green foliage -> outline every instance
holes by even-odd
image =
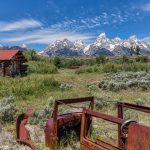
[[[100,71],[100,68],[97,66],[87,67],[89,66],[84,66],[82,67],[81,67],[75,71],[76,74],[87,73],[95,73]]]
[[[66,131],[65,136],[63,136],[60,140],[58,144],[58,150],[65,149],[65,146],[70,146],[72,150],[79,150],[80,148],[80,144],[76,142],[80,141],[79,140],[77,135],[76,132],[74,132],[73,130],[69,132]]]
[[[37,56],[35,51],[33,50],[27,50],[23,52],[28,61],[34,61],[38,60],[38,56]]]
[[[102,68],[103,72],[107,73],[112,72],[114,73],[122,71],[131,71],[135,72],[140,71],[149,71],[150,69],[150,64],[145,65],[145,63],[129,63],[117,64],[109,62],[110,63],[106,63],[105,66],[104,64]]]
[[[66,83],[62,83],[60,86],[61,91],[69,90],[73,88],[73,85],[71,84]]]
[[[10,97],[3,98],[0,102],[0,122],[2,123],[6,122],[10,122],[14,121],[14,120],[16,116],[17,109],[16,109],[14,97],[10,96]]]
[[[88,65],[92,66],[96,64],[95,58],[70,58],[58,57],[58,56],[54,58],[53,61],[54,65],[58,67],[56,68],[70,68],[72,66],[79,66]]]
[[[141,98],[138,99],[134,102],[138,105],[144,105],[146,101],[145,99]]]
[[[139,56],[135,58],[136,63],[137,62],[148,63],[150,61],[148,56]]]
[[[128,57],[124,55],[122,58],[122,63],[128,63],[129,62],[129,58]]]
[[[98,87],[98,82],[90,82],[92,83],[88,83],[87,86],[89,91],[92,92],[90,91],[95,91]]]
[[[60,58],[59,57],[55,57],[54,60],[54,65],[58,68],[60,68],[62,66],[62,62]]]
[[[136,55],[140,55],[141,48],[140,50],[140,48],[137,44],[136,49],[135,51]]]
[[[104,80],[100,81],[99,86],[100,88],[104,90],[117,91],[124,89],[125,90],[129,88],[136,88],[144,90],[148,90],[150,87],[150,73],[148,72],[120,72],[122,73],[108,74]]]
[[[105,107],[109,106],[108,99],[109,98],[100,97],[98,98],[96,98],[95,105],[96,109],[99,110],[103,109]]]
[[[58,72],[57,68],[52,64],[44,62],[38,61],[31,61],[27,64],[29,65],[28,72],[31,73],[46,74],[54,74]]]
[[[4,97],[9,95],[13,95],[18,99],[22,100],[26,100],[28,96],[40,97],[44,96],[44,95],[46,92],[54,90],[59,89],[60,83],[53,77],[49,76],[45,76],[41,75],[41,76],[33,74],[22,78],[21,77],[11,78],[7,77],[3,78],[0,78],[0,89],[1,87],[0,93],[0,97]]]
[[[137,112],[130,110],[126,109],[128,110],[125,110],[124,114],[124,118],[127,120],[131,120],[130,119],[135,121],[139,121],[139,118]]]
[[[32,125],[39,125],[42,129],[44,127],[48,118],[52,116],[53,110],[53,104],[54,100],[51,99],[48,105],[38,109],[34,110],[34,111],[32,115],[29,119],[29,123]]]
[[[102,55],[98,55],[97,57],[96,55],[96,63],[99,64],[103,64],[107,62],[108,60],[106,56]]]
[[[103,72],[107,73],[112,72],[117,72],[118,69],[119,71],[120,65],[114,64],[110,62],[109,62],[105,64],[102,69],[103,71]]]
[[[62,62],[64,62],[63,65],[64,68],[68,68],[72,66],[79,66],[83,65],[83,62],[74,58],[70,58],[72,59],[69,59],[65,61]]]

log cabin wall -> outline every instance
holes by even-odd
[[[5,76],[5,71],[4,62],[0,62],[0,76]]]
[[[29,67],[25,64],[23,63],[27,62],[27,60],[24,55],[23,55],[21,51],[17,51],[17,53],[15,53],[15,54],[10,60],[6,60],[0,61],[0,76],[9,76],[13,77],[17,75],[21,75],[26,73],[27,71],[27,67]],[[8,52],[9,54],[9,51]]]

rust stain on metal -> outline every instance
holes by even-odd
[[[48,147],[52,150],[57,150],[57,144],[61,137],[67,137],[66,132],[74,130],[80,138],[80,150],[150,150],[150,127],[143,125],[138,123],[133,120],[125,120],[123,116],[124,116],[124,108],[134,109],[143,112],[150,113],[150,107],[141,106],[133,104],[126,103],[122,103],[118,102],[118,115],[117,117],[99,112],[93,111],[94,107],[94,97],[86,97],[82,98],[66,99],[59,100],[55,100],[53,113],[52,117],[48,119],[45,128],[45,142]],[[93,117],[102,119],[114,124],[118,125],[118,146],[111,145],[110,143],[97,139],[94,142],[91,138],[92,120]],[[17,142],[28,146],[32,149],[35,150],[35,146],[31,141],[29,131],[25,127],[28,121],[28,119],[32,114],[33,110],[29,107],[26,113],[22,114],[17,118],[16,127],[17,138]],[[60,105],[66,105],[72,108],[81,108],[81,111],[77,112],[70,113],[64,114],[59,114],[58,109]],[[74,106],[71,104],[79,103],[83,102],[91,102],[88,108]]]
[[[123,119],[124,117],[124,108],[135,110],[141,112],[150,113],[150,107],[137,105],[135,104],[127,103],[123,102],[119,102],[117,103],[118,111],[118,117]],[[127,136],[126,138],[121,131],[121,125],[118,125],[118,139],[119,139],[118,143],[120,148],[124,149],[127,147],[125,147],[127,139],[126,141]]]
[[[120,118],[109,115],[102,113],[86,109],[85,108],[82,114],[82,120],[81,129],[80,146],[80,150],[119,150],[121,149],[117,147],[105,142],[106,141],[102,141],[98,139],[95,141],[91,140],[89,134],[87,137],[88,130],[90,130],[91,130],[91,128],[89,129],[88,126],[87,121],[89,117],[93,117],[100,118],[102,119],[110,122],[113,123],[120,125],[122,125],[123,124],[125,120]]]
[[[75,130],[74,131],[78,134],[76,135],[80,136],[81,122],[82,111],[80,112],[69,113],[60,115],[58,113],[58,106],[61,105],[66,105],[70,107],[75,107],[70,104],[85,102],[90,102],[90,104],[89,109],[93,109],[94,105],[94,98],[92,97],[85,97],[83,98],[67,99],[61,100],[57,100],[55,101],[53,114],[51,118],[49,118],[46,124],[45,131],[45,137],[46,145],[51,148],[49,149],[56,150],[57,148],[57,143],[62,136],[65,137],[65,131]],[[80,108],[82,108],[81,106]]]
[[[35,150],[35,147],[33,143],[31,142],[30,135],[29,131],[25,128],[26,123],[27,125],[28,119],[32,114],[33,110],[32,108],[28,108],[26,112],[27,113],[24,113],[18,116],[16,123],[16,138],[18,139],[16,139],[18,143],[29,146],[32,150]]]
[[[125,120],[121,118],[116,117],[109,115],[104,114],[99,112],[91,111],[93,110],[84,109],[83,113],[82,114],[81,134],[80,141],[80,150],[150,150],[150,127],[148,127],[131,120]],[[87,125],[87,120],[89,117],[93,117],[100,118],[107,121],[117,124],[122,127],[120,128],[123,130],[119,130],[118,128],[118,134],[120,131],[121,135],[118,140],[119,141],[125,145],[121,148],[120,145],[118,147],[111,145],[111,144],[101,140],[97,139],[94,141],[92,140],[88,134],[87,134],[89,129]],[[123,138],[124,137],[126,138]]]
[[[133,123],[129,125],[128,134],[127,150],[150,150],[150,127],[147,127],[141,124]]]

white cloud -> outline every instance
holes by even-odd
[[[17,30],[25,29],[32,28],[41,27],[42,25],[43,24],[39,21],[32,19],[21,19],[23,20],[19,20],[14,22],[0,22],[0,32],[12,31]]]
[[[69,40],[74,41],[80,39],[84,40],[88,40],[92,38],[93,38],[93,36],[88,34],[77,33],[73,32],[68,32],[70,31],[66,32],[60,31],[49,28],[46,29],[33,31],[32,31],[29,33],[17,35],[13,35],[12,37],[9,37],[1,39],[0,40],[5,43],[6,42],[13,43],[20,42],[18,43],[35,44],[48,44],[55,41],[56,40],[63,40],[64,38],[68,38]]]
[[[150,42],[150,37],[146,37],[142,39],[142,41],[149,42]]]
[[[55,28],[66,31],[75,31],[79,32],[84,30],[91,29],[98,27],[109,26],[121,24],[125,22],[136,20],[139,15],[139,13],[138,12],[134,13],[125,11],[123,12],[116,12],[110,13],[104,12],[97,16],[84,18],[79,18],[75,20],[66,20],[55,24],[50,27],[55,29]]]
[[[148,3],[146,4],[141,7],[142,10],[146,11],[150,11],[150,3]]]
[[[38,44],[48,44],[55,41],[56,40],[61,40],[65,38],[67,38],[72,41],[79,39],[85,40],[87,41],[95,37],[91,34],[87,34],[84,32],[89,31],[91,31],[91,29],[103,27],[104,26],[117,25],[135,18],[135,17],[134,13],[132,16],[129,12],[119,13],[121,12],[114,13],[116,12],[112,13],[109,14],[105,12],[101,13],[103,14],[97,16],[84,18],[82,17],[75,20],[73,19],[69,20],[65,20],[49,26],[50,27],[45,27],[40,21],[31,19],[24,19],[14,22],[8,22],[10,23],[4,22],[0,22],[0,39],[1,43],[18,44],[22,43],[29,44],[33,44],[31,43]],[[20,29],[28,29],[28,30],[23,31]],[[34,28],[31,30],[28,28]],[[6,32],[3,31],[8,31]]]

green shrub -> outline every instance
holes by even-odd
[[[129,60],[128,56],[123,56],[122,59],[122,63],[128,63],[129,61]]]
[[[37,56],[35,51],[33,50],[27,50],[23,52],[28,61],[37,61],[38,60],[38,56]]]
[[[58,72],[56,67],[52,64],[44,62],[38,61],[31,61],[28,63],[29,67],[28,70],[29,68],[29,73],[33,73],[44,74],[54,74]]]
[[[145,104],[146,100],[142,98],[137,99],[135,102],[137,105],[141,105],[140,106]]]
[[[150,88],[150,73],[148,72],[119,72],[121,73],[107,74],[108,75],[104,78],[106,79],[101,80],[99,84],[99,88],[104,89],[102,90],[118,91],[123,89],[125,90],[129,88],[134,88],[138,89],[147,90]]]
[[[7,97],[1,100],[0,103],[0,122],[4,123],[5,122],[10,122],[14,121],[14,120],[16,116],[17,109],[16,109],[14,97],[10,96],[11,97]]]
[[[61,58],[57,57],[55,57],[54,60],[54,65],[58,68],[59,68],[63,65],[62,64]]]
[[[129,63],[117,64],[110,62],[107,63],[102,66],[102,69],[104,73],[108,73],[112,72],[114,73],[122,71],[131,71],[135,72],[140,71],[149,71],[150,69],[150,64],[145,65],[145,63]]]
[[[130,120],[139,121],[139,118],[137,112],[130,110],[126,109],[128,110],[125,110],[124,114],[124,118],[127,120]]]
[[[104,64],[102,70],[104,70],[102,71],[106,73],[113,72],[117,72],[119,69],[119,65],[111,63],[112,62],[109,62],[105,64],[105,66]]]
[[[106,56],[102,55],[98,55],[97,57],[96,55],[96,63],[99,64],[103,64],[107,62],[108,60]]]
[[[0,86],[1,88],[0,93],[0,97],[6,97],[8,95],[14,95],[17,99],[22,100],[26,100],[28,96],[41,97],[43,96],[45,92],[51,91],[54,90],[59,89],[60,85],[60,84],[54,77],[41,75],[32,74],[22,78],[21,77],[11,78],[1,78],[0,81]]]
[[[76,74],[87,73],[92,73],[99,72],[100,71],[99,67],[95,66],[87,67],[89,66],[85,66],[81,67],[75,71]]]
[[[69,90],[73,88],[73,85],[71,84],[66,83],[62,83],[60,86],[60,88],[62,91]]]
[[[87,86],[88,90],[91,91],[95,91],[98,87],[98,82],[90,82],[92,83],[88,83]]]
[[[110,104],[107,102],[108,98],[100,97],[96,99],[95,104],[96,109],[99,110],[103,109],[103,108],[108,106]]]
[[[149,57],[147,56],[139,56],[135,58],[135,61],[138,62],[146,63],[149,62]]]
[[[32,115],[29,119],[29,123],[32,125],[38,125],[43,128],[45,125],[48,118],[52,116],[53,110],[53,106],[54,100],[51,99],[48,105],[38,109],[34,110],[34,111]]]
[[[78,144],[79,140],[77,133],[75,131],[71,130],[72,131],[66,131],[63,136],[64,137],[61,137],[60,141],[58,143],[58,149],[64,149],[66,148],[64,147],[69,145],[70,146],[72,150],[79,150],[80,149],[80,145],[79,142]]]

